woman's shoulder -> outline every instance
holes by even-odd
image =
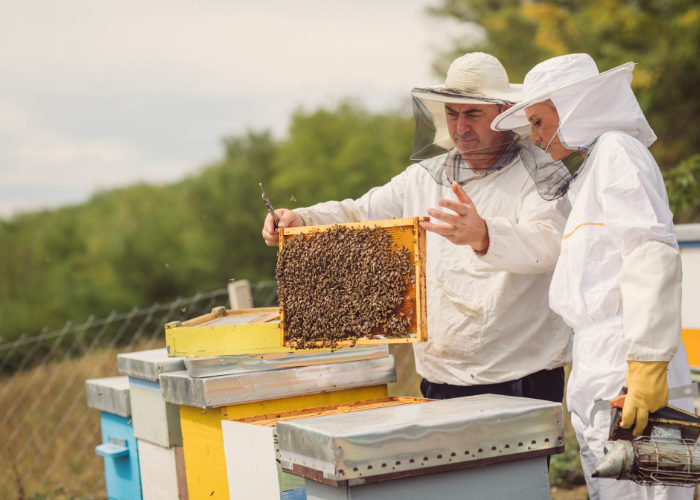
[[[649,149],[637,139],[629,134],[622,132],[613,131],[602,134],[597,140],[593,150],[605,151],[610,154],[625,154],[639,156],[650,156]]]
[[[629,134],[622,132],[608,132],[600,136],[592,152],[592,159],[599,174],[607,178],[614,177],[624,177],[631,174],[642,173],[656,177],[660,175],[658,165],[646,146]]]

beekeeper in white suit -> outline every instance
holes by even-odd
[[[517,146],[508,135],[490,130],[491,121],[503,110],[521,99],[521,85],[510,84],[505,69],[495,57],[481,53],[471,53],[457,59],[450,67],[444,86],[413,89],[416,128],[413,159],[418,160],[384,186],[376,187],[357,200],[332,201],[296,210],[277,209],[281,227],[328,224],[431,215],[433,223],[422,223],[427,230],[427,310],[429,342],[414,345],[417,372],[424,377],[420,387],[426,397],[442,399],[488,393],[536,398],[562,402],[564,386],[564,366],[570,362],[571,330],[548,307],[547,294],[569,207],[565,200],[543,201],[525,170],[520,166]],[[272,219],[268,214],[262,233],[268,245],[279,244]]]
[[[626,481],[591,478],[591,473],[604,456],[603,448],[609,433],[610,413],[599,413],[592,428],[588,419],[594,400],[615,398],[623,386],[629,387],[620,424],[640,435],[646,426],[648,414],[667,405],[668,388],[691,383],[686,353],[680,339],[681,261],[665,187],[658,166],[647,148],[657,139],[646,120],[631,89],[633,62],[600,74],[592,58],[585,54],[573,54],[554,58],[537,65],[524,79],[524,101],[493,120],[492,129],[504,132],[531,124],[531,141],[547,151],[546,161],[538,147],[525,142],[521,156],[544,198],[553,200],[566,194],[573,206],[563,236],[561,253],[549,293],[549,304],[574,330],[573,368],[568,382],[567,401],[578,440],[591,499],[693,498],[693,489],[670,487],[654,489]],[[693,413],[692,399],[672,401],[673,405]]]

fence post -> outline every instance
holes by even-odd
[[[240,280],[238,281],[229,282],[228,286],[229,302],[232,310],[248,309],[253,307],[252,302],[252,296],[250,284],[249,280]]]

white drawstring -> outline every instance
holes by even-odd
[[[546,148],[544,149],[545,153],[547,153],[549,146],[550,148],[551,143],[560,130],[562,125],[560,124],[554,135],[551,137],[549,142],[548,143]]]

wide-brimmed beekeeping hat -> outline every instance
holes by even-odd
[[[584,146],[603,133],[610,131],[621,131],[631,135],[648,147],[655,141],[656,136],[646,120],[630,86],[635,63],[629,62],[600,74],[594,60],[587,54],[569,54],[550,59],[535,66],[525,77],[523,92],[524,100],[501,114],[492,121],[492,130],[503,132],[529,125],[524,109],[534,104],[550,100],[555,105],[560,117],[559,135],[564,143],[571,147]]]
[[[534,104],[551,101],[559,116],[559,124],[556,134],[564,147],[572,151],[568,157],[555,161],[547,153],[550,144],[540,144],[539,148],[523,142],[520,157],[536,185],[539,193],[544,199],[553,200],[566,194],[572,181],[583,171],[589,153],[595,145],[598,137],[607,132],[624,132],[648,147],[656,140],[656,136],[648,123],[632,90],[631,85],[635,64],[630,62],[600,73],[594,60],[587,54],[569,54],[547,60],[535,66],[525,77],[523,90],[524,100],[500,114],[492,121],[491,128],[502,133],[530,128],[525,109]]]
[[[424,159],[444,153],[455,147],[448,131],[445,109],[445,103],[466,104],[489,104],[512,105],[522,101],[522,85],[510,83],[505,69],[498,59],[488,54],[477,52],[467,54],[455,60],[449,68],[444,85],[413,88],[412,92],[416,122],[416,134],[412,159]]]

